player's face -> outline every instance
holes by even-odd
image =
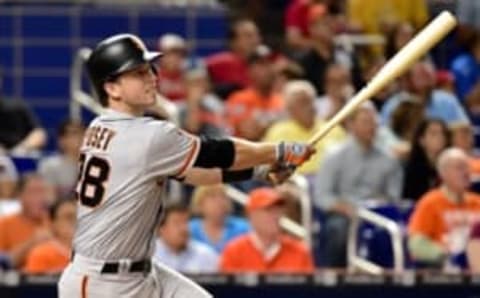
[[[118,87],[117,90],[122,101],[126,104],[133,107],[146,108],[151,106],[154,104],[156,96],[156,78],[154,72],[149,64],[145,64],[131,71],[125,73],[120,76],[116,82]]]

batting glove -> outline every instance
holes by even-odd
[[[270,184],[276,185],[281,184],[289,179],[294,172],[296,168],[295,166],[291,165],[277,163],[273,165],[261,165],[254,168],[253,178],[260,181],[266,182]]]
[[[293,142],[282,142],[277,145],[277,163],[282,165],[298,167],[306,161],[315,153],[315,149],[311,146],[307,144],[303,143]]]

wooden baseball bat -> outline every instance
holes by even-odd
[[[393,57],[389,60],[371,80],[368,84],[364,87],[339,111],[309,140],[309,144],[313,146],[324,137],[337,125],[343,121],[361,104],[376,94],[386,86],[401,75],[420,58],[423,56],[455,27],[456,23],[456,18],[450,13],[445,11],[440,14],[410,41]]]

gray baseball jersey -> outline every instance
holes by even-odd
[[[73,244],[75,252],[84,256],[101,260],[109,260],[128,259],[137,260],[150,258],[154,247],[154,234],[159,219],[164,198],[164,181],[170,176],[180,177],[194,162],[200,146],[199,139],[182,131],[170,123],[146,117],[134,117],[108,109],[105,114],[94,119],[88,129],[81,149],[79,181],[76,190],[79,201],[78,221]]]

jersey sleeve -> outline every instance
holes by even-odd
[[[197,157],[200,147],[200,142],[199,138],[188,133],[180,129],[171,123],[163,122],[156,122],[155,126],[148,150],[146,163],[147,173],[160,177],[165,177],[169,176],[177,178],[182,178],[186,172],[194,163]]]

